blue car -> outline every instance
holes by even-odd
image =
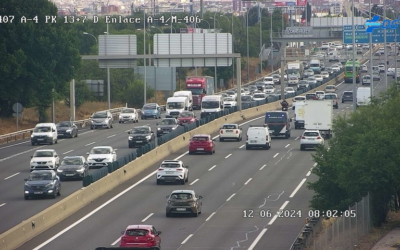
[[[55,171],[51,170],[35,170],[31,172],[31,173],[28,179],[25,179],[24,192],[24,196],[26,201],[32,197],[48,197],[55,198],[60,195],[61,189],[61,185],[60,180]]]
[[[161,119],[161,107],[156,103],[149,103],[144,105],[141,111],[141,119],[153,118],[156,119]]]

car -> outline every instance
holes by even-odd
[[[90,152],[87,153],[88,157],[87,156],[87,161],[89,166],[89,170],[91,168],[102,167],[106,167],[116,161],[117,159],[116,151],[110,146],[96,146],[98,147],[93,147]]]
[[[61,194],[61,183],[58,176],[54,171],[50,170],[36,170],[32,171],[27,179],[24,179],[25,182],[24,187],[24,196],[25,200],[29,200],[32,197],[50,197],[54,199]]]
[[[318,100],[318,98],[316,94],[314,93],[307,93],[306,96],[306,100]]]
[[[365,44],[361,47],[365,50],[369,50],[369,45],[367,44]]]
[[[91,122],[90,128],[91,130],[99,128],[106,128],[108,129],[113,128],[113,117],[110,111],[101,111],[99,112],[94,112],[90,118],[90,124]]]
[[[303,77],[307,77],[306,78],[314,75],[314,71],[312,69],[309,69],[305,70],[303,74],[305,76]]]
[[[229,108],[237,106],[237,102],[231,97],[226,97],[223,102],[224,108]]]
[[[325,95],[324,99],[327,100],[332,100],[333,102],[333,104],[332,104],[334,108],[338,109],[338,98],[336,93],[325,93]]]
[[[240,128],[238,124],[225,124],[220,128],[219,141],[221,142],[226,140],[227,139],[234,139],[237,141],[241,141],[242,139],[242,128]]]
[[[384,55],[385,51],[385,49],[383,48],[379,48],[377,52],[381,53],[380,54],[380,55]]]
[[[120,247],[126,247],[131,249],[134,248],[142,248],[140,249],[147,248],[152,249],[153,246],[156,249],[161,249],[161,239],[160,237],[161,231],[157,231],[153,225],[129,225],[123,232],[122,230],[122,235],[120,239]]]
[[[166,217],[171,217],[172,214],[189,214],[193,216],[193,217],[197,217],[202,211],[202,202],[203,196],[196,194],[194,190],[175,190],[170,193],[172,194],[166,196],[167,200],[166,207]]]
[[[360,65],[360,72],[364,73],[368,72],[368,69],[367,65]]]
[[[386,70],[386,66],[384,64],[380,63],[378,64],[380,65],[378,65],[380,73],[384,73]]]
[[[309,85],[306,81],[306,83],[299,84],[297,87],[298,92],[300,90],[306,89],[307,91],[309,89]]]
[[[371,84],[371,76],[369,75],[364,75],[362,78],[362,85],[368,84],[366,85]]]
[[[128,137],[128,147],[131,148],[144,145],[155,140],[155,136],[153,131],[152,131],[150,126],[147,125],[143,126],[135,127],[129,131],[128,132],[129,136]]]
[[[302,61],[302,62],[304,69],[308,69],[309,67],[309,63],[306,61]]]
[[[324,92],[327,93],[336,93],[337,88],[336,87],[335,85],[327,85],[325,88]]]
[[[135,123],[139,122],[139,116],[137,110],[133,108],[125,108],[121,110],[119,117],[119,123],[122,123],[129,122]]]
[[[356,53],[359,54],[363,54],[363,49],[361,48],[357,48]]]
[[[272,85],[266,85],[265,88],[265,90],[264,90],[266,94],[271,94],[275,92],[275,87]]]
[[[292,87],[285,87],[284,91],[287,93],[295,94],[293,93],[295,93],[295,89]]]
[[[78,127],[71,121],[64,121],[57,124],[56,123],[58,138],[63,137],[73,138],[74,137],[78,137]]]
[[[173,118],[164,118],[160,123],[156,123],[157,127],[157,137],[167,134],[175,130],[180,126],[177,119]]]
[[[288,86],[297,86],[297,85],[299,81],[299,80],[297,76],[289,76],[288,83],[287,87]]]
[[[270,75],[273,77],[274,84],[279,84],[277,85],[281,84],[281,76],[278,74],[274,74]]]
[[[222,93],[220,94],[223,98],[230,97],[229,95],[225,93]]]
[[[272,76],[268,76],[263,78],[263,83],[266,84],[272,84],[273,86],[274,82],[273,77]]]
[[[244,95],[242,96],[241,97],[241,101],[242,105],[245,104],[249,104],[254,102],[253,97],[250,95]]]
[[[353,91],[344,91],[342,97],[342,103],[347,102],[345,101],[349,101],[353,102]]]
[[[332,65],[331,67],[333,72],[338,72],[342,69],[340,67]]]
[[[57,174],[60,178],[60,180],[69,179],[82,179],[87,175],[89,174],[89,166],[84,156],[66,156],[61,162],[60,166],[57,168],[56,172]]]
[[[184,111],[178,116],[177,120],[180,126],[181,125],[190,124],[196,122],[197,120],[196,115],[191,111]]]
[[[36,170],[55,170],[59,167],[60,161],[59,157],[57,153],[54,149],[40,149],[35,151],[35,152],[31,157],[30,165],[30,169],[31,171]]]
[[[316,82],[321,82],[322,83],[324,79],[322,75],[320,74],[315,74],[313,77],[318,81]]]
[[[335,48],[339,50],[342,50],[343,49],[343,45],[341,44],[335,44]]]
[[[308,77],[307,79],[307,83],[310,85],[311,84],[317,84],[317,80],[313,75],[312,77]]]
[[[376,51],[374,54],[374,56],[379,56],[380,57],[382,55],[380,51]]]
[[[373,71],[372,77],[373,81],[380,81],[380,75],[374,72]]]
[[[197,134],[199,135],[194,135],[191,139],[189,145],[189,153],[190,155],[196,153],[203,153],[214,154],[215,152],[215,139],[212,139],[210,135],[204,134]]]
[[[319,100],[323,100],[324,96],[325,96],[325,92],[323,91],[315,91],[315,93]]]
[[[253,96],[253,100],[256,101],[262,101],[266,99],[267,97],[268,96],[264,93],[254,93]]]
[[[237,97],[237,93],[233,91],[226,91],[225,93],[230,97],[234,99],[235,101]]]
[[[147,103],[142,107],[141,114],[141,119],[153,118],[156,119],[161,119],[161,107],[156,103]]]
[[[35,125],[35,127],[31,133],[31,138],[30,136],[31,144],[31,145],[48,143],[51,145],[59,143],[58,142],[58,135],[57,128],[55,123],[40,123]]]
[[[324,145],[324,139],[321,135],[319,131],[320,130],[305,130],[302,135],[300,141],[300,150],[303,150],[311,147],[313,148],[319,145]]]
[[[271,149],[271,133],[269,129],[267,124],[263,125],[250,125],[250,126],[247,131],[246,136],[246,150],[249,150],[253,148],[263,148],[267,150]]]
[[[253,85],[250,85],[249,88],[250,94],[251,94],[258,90],[257,86]]]
[[[320,75],[322,75],[323,79],[328,79],[330,76],[329,72],[325,71],[321,71]]]
[[[177,182],[183,185],[187,182],[188,182],[189,174],[189,167],[184,165],[182,161],[176,160],[164,160],[159,167],[156,174],[156,184],[159,185],[163,183],[166,183]]]
[[[388,68],[387,71],[387,75],[389,76],[393,76],[394,79],[395,71],[396,71],[395,68]]]

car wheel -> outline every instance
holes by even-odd
[[[185,182],[188,182],[189,180],[189,176],[188,174],[185,180]]]
[[[237,139],[237,141],[241,141],[241,137],[239,136]]]
[[[198,211],[197,211],[191,215],[194,217],[198,217]]]
[[[57,138],[55,141],[55,144],[59,143],[58,142]]]
[[[113,128],[113,124],[111,122],[110,128]]]
[[[161,181],[157,179],[156,184],[159,185],[161,184]]]
[[[121,121],[118,122],[121,124]]]
[[[57,193],[57,196],[60,196],[61,194],[61,187],[60,187]]]
[[[29,200],[30,197],[25,195],[24,198],[25,200]]]
[[[31,142],[31,145],[34,146],[36,144],[33,142]]]
[[[78,133],[77,131],[75,137],[78,137]]]
[[[303,151],[304,149],[303,145],[300,145],[300,150]]]
[[[54,199],[58,196],[57,195],[56,190],[53,190],[53,194],[51,198]]]
[[[171,217],[170,213],[166,212],[166,217]]]
[[[185,179],[183,179],[179,182],[181,182],[181,185],[185,185]]]
[[[190,151],[189,152],[188,154],[191,155],[194,153]]]

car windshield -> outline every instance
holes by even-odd
[[[111,152],[112,151],[108,148],[93,148],[90,153],[91,154],[110,154]]]
[[[234,95],[236,93],[232,91],[227,91],[226,94],[230,95]]]
[[[293,91],[294,89],[290,87],[288,87],[283,90],[287,91]]]
[[[192,199],[192,194],[188,193],[182,193],[176,194],[178,193],[175,193],[171,194],[171,199],[184,200]]]
[[[192,141],[208,141],[208,137],[194,137],[193,136]]]
[[[154,105],[149,105],[147,106],[143,106],[143,108],[141,109],[146,110],[155,110],[156,108],[156,106]]]
[[[325,95],[325,99],[333,100],[337,98],[336,97],[335,95]]]
[[[52,180],[52,174],[50,173],[31,173],[30,177],[29,175],[29,180],[32,181],[50,180]]]
[[[104,113],[97,113],[93,114],[92,118],[107,118],[107,113],[103,112]]]
[[[233,124],[226,124],[228,125],[223,125],[223,127],[221,128],[226,129],[237,129],[237,126]]]
[[[126,230],[125,234],[128,236],[146,236],[148,234],[148,230],[144,229],[130,229]]]
[[[267,113],[265,118],[265,122],[266,124],[271,123],[286,123],[287,121],[287,114],[283,112],[276,112],[272,113]]]
[[[301,101],[305,100],[305,97],[295,97],[294,99],[297,101]]]
[[[230,98],[225,98],[224,101],[235,101],[233,99],[229,97]]]
[[[33,157],[51,157],[53,156],[53,152],[51,151],[38,151],[34,153]]]
[[[176,123],[176,121],[172,119],[164,119],[166,120],[162,120],[160,124],[163,125],[175,125]]]
[[[180,168],[181,166],[180,164],[166,163],[163,164],[162,163],[160,167],[163,168]]]
[[[194,114],[190,112],[184,112],[180,114],[179,117],[185,118],[194,117]]]
[[[34,132],[50,132],[51,130],[51,128],[49,127],[35,127],[34,130]]]
[[[263,94],[256,94],[255,93],[254,98],[265,98],[265,95]]]
[[[274,87],[270,85],[268,85],[264,87],[266,88],[264,89],[274,89]]]
[[[304,132],[303,136],[313,136],[314,137],[319,136],[319,133],[317,132]]]
[[[328,86],[330,85],[326,86],[326,89],[335,89],[335,86]]]
[[[123,113],[133,113],[136,111],[133,109],[124,109],[120,112]]]
[[[202,104],[202,108],[204,109],[208,109],[219,108],[220,106],[220,105],[219,101],[203,101]]]
[[[132,130],[132,134],[146,134],[150,133],[149,129],[147,128],[135,128]]]
[[[273,78],[271,77],[268,77],[264,78],[264,81],[273,81]]]
[[[315,95],[323,95],[324,93],[325,92],[318,91],[314,92],[317,94]]]
[[[250,96],[241,96],[241,100],[244,101],[252,101],[252,97]]]
[[[82,165],[82,159],[78,158],[70,158],[68,159],[64,159],[61,163],[61,165]]]
[[[62,123],[58,123],[57,126],[58,127],[71,127],[71,123],[69,122],[60,122]]]
[[[168,108],[169,109],[183,109],[184,107],[184,103],[182,102],[169,102],[168,104],[167,102]]]
[[[314,99],[316,95],[314,94],[306,94],[306,100]]]
[[[291,77],[288,79],[293,80],[298,80],[298,78],[296,77]]]

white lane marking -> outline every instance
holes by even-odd
[[[245,144],[241,146],[238,148],[243,148],[245,145]]]
[[[300,137],[296,137],[295,140],[298,140],[299,138]]]
[[[132,130],[129,130],[131,129],[125,131],[126,133]]]
[[[286,148],[290,146],[290,144],[288,144],[284,147]]]
[[[232,154],[230,154],[226,156],[225,159],[229,158]]]
[[[309,173],[306,174],[307,177],[311,175],[311,170],[307,172]]]
[[[210,171],[214,169],[217,165],[215,165],[211,167],[208,171]]]
[[[236,194],[237,193],[233,193],[226,201],[230,201]]]
[[[276,153],[273,157],[274,158],[276,158],[279,154],[280,153]]]
[[[285,201],[284,203],[277,212],[276,215],[274,215],[270,222],[269,221],[268,225],[272,225],[276,219],[277,219],[280,212],[286,207],[289,202],[290,201]]]
[[[120,237],[115,241],[110,245],[115,245],[120,241],[121,237]]]
[[[14,174],[5,178],[4,180],[6,180],[11,178],[21,173],[19,172],[18,172]]]
[[[212,138],[213,140],[219,137],[219,135],[216,136]]]
[[[1,204],[0,205],[1,208],[3,206],[7,204],[5,203]]]
[[[209,221],[216,213],[217,212],[213,212],[205,221]]]
[[[0,162],[10,159],[15,157],[29,152],[34,151],[41,148],[46,147],[44,146],[38,146],[40,147],[35,147],[29,150],[24,151],[10,156],[5,158],[0,159]]]
[[[87,131],[82,133],[79,133],[79,135],[83,135],[86,134],[95,132],[92,130]]]
[[[194,234],[190,234],[181,244],[182,245],[186,243],[193,235]]]
[[[95,142],[91,142],[91,143],[84,145],[87,146],[97,143]]]
[[[0,150],[3,149],[15,146],[23,144],[30,142],[31,141],[24,141],[26,142],[22,142],[11,145],[5,146],[0,148]]]
[[[62,140],[58,140],[58,142],[64,141],[66,139],[60,139]]]
[[[154,171],[137,182],[121,192],[104,203],[80,219],[64,229],[52,237],[41,244],[32,250],[38,250],[42,248],[62,235],[79,224],[87,219],[111,203],[140,184],[146,180],[155,176],[153,175],[156,174],[158,170]],[[188,153],[188,151],[183,154],[174,159],[174,160],[178,160]]]
[[[252,179],[251,177],[249,180],[244,183],[244,185],[247,185]]]
[[[304,183],[306,180],[306,178],[304,178],[299,184],[289,197],[291,198],[295,197],[294,196]]]
[[[192,183],[189,184],[192,185],[199,181],[199,179],[194,180]]]
[[[265,164],[258,170],[260,170],[264,169],[267,165]]]
[[[313,167],[316,167],[317,165],[317,163],[315,163],[314,162]]]
[[[153,215],[155,214],[153,213],[151,213],[140,222],[144,222],[148,219]]]
[[[113,135],[111,135],[106,138],[111,138],[117,135],[115,134]]]
[[[67,154],[74,151],[75,150],[70,150],[68,151],[63,153],[63,154]]]
[[[253,250],[255,246],[256,246],[259,241],[263,236],[268,229],[267,228],[263,228],[265,229],[262,229],[260,233],[254,241],[247,250]]]

